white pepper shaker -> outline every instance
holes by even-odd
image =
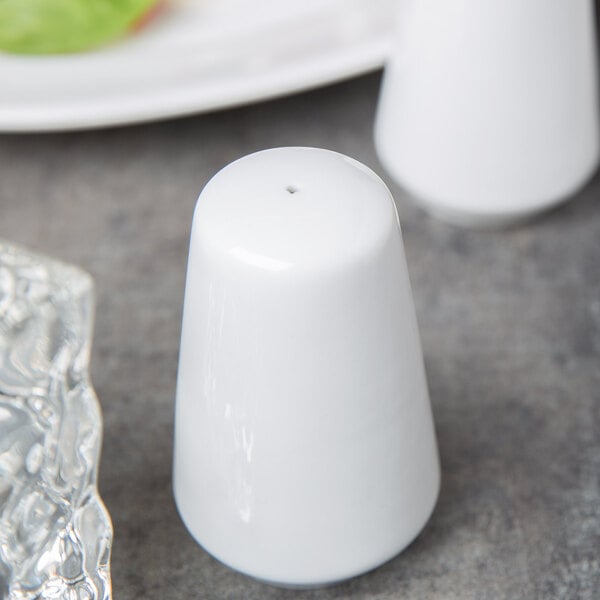
[[[430,517],[438,492],[440,476],[434,430],[415,314],[397,215],[392,197],[382,181],[364,165],[334,152],[309,148],[280,148],[257,153],[236,161],[218,173],[201,192],[194,216],[186,286],[176,405],[174,490],[179,511],[192,536],[211,554],[234,569],[270,583],[287,586],[324,585],[363,573],[390,559],[412,541]]]
[[[396,181],[430,212],[446,220],[465,226],[494,226],[512,223],[559,203],[580,189],[597,169],[599,153],[596,28],[593,0],[404,0],[399,5],[397,40],[385,71],[375,130],[376,145],[381,161]]]

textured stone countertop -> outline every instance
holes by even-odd
[[[91,374],[104,411],[105,429],[99,488],[113,518],[115,533],[112,567],[114,600],[269,599],[321,600],[337,598],[525,599],[600,598],[600,183],[597,178],[571,202],[525,226],[494,232],[467,232],[433,220],[412,205],[394,185],[419,320],[442,461],[443,481],[438,505],[428,526],[406,551],[374,572],[326,590],[280,591],[234,573],[212,559],[193,542],[178,518],[171,494],[173,410],[185,265],[192,212],[199,191],[215,172],[233,159],[262,148],[286,145],[324,146],[355,157],[382,173],[373,148],[372,124],[380,77],[376,74],[317,91],[239,109],[161,123],[89,132],[0,137],[0,236],[86,268],[97,281],[97,314]]]

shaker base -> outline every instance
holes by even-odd
[[[248,569],[244,566],[232,563],[223,555],[207,546],[201,535],[198,535],[191,523],[187,518],[178,498],[177,486],[174,485],[174,498],[177,511],[184,525],[192,539],[206,552],[222,565],[229,569],[254,580],[262,584],[281,589],[294,590],[299,591],[333,587],[376,570],[397,557],[402,553],[416,540],[428,523],[438,502],[441,488],[441,473],[438,472],[435,490],[431,497],[431,503],[420,519],[413,535],[406,541],[388,554],[371,563],[340,576],[338,571],[337,576],[299,583],[262,576]]]
[[[490,230],[514,227],[521,225],[557,208],[566,203],[588,185],[597,172],[597,161],[594,161],[592,168],[586,171],[584,176],[577,181],[567,192],[550,199],[543,203],[523,210],[495,212],[479,212],[442,204],[438,200],[433,200],[425,194],[417,191],[413,188],[394,178],[404,195],[413,203],[433,217],[454,226],[471,229]],[[381,160],[389,174],[392,170],[387,168],[386,161]]]

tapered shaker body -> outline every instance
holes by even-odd
[[[454,0],[448,3],[437,0],[403,0],[399,3],[398,26],[394,48],[386,67],[375,128],[376,145],[381,160],[394,179],[430,212],[458,224],[477,226],[504,225],[551,207],[575,193],[592,175],[598,163],[599,148],[596,25],[593,0]]]
[[[327,584],[370,570],[398,553],[420,532],[434,507],[439,485],[439,464],[420,343],[399,225],[393,201],[385,185],[365,166],[340,154],[311,148],[281,148],[257,153],[236,161],[214,177],[199,197],[193,224],[186,286],[176,406],[174,489],[178,508],[191,534],[209,552],[229,566],[254,577],[280,585],[305,586]]]

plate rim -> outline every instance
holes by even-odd
[[[260,101],[268,100],[338,82],[379,69],[383,66],[391,43],[390,31],[379,31],[351,44],[333,45],[325,50],[290,63],[282,62],[267,70],[253,74],[243,73],[217,81],[203,79],[193,80],[167,88],[159,84],[145,93],[113,94],[106,96],[98,95],[90,99],[78,99],[52,104],[40,102],[25,104],[16,101],[0,103],[0,133],[41,133],[103,128],[156,121],[231,108]],[[28,61],[34,72],[46,62],[48,57],[36,57]],[[1,56],[2,60],[11,62],[12,57]],[[120,55],[113,50],[112,59]],[[75,60],[81,60],[83,56],[77,55]],[[15,63],[24,57],[16,57]]]

